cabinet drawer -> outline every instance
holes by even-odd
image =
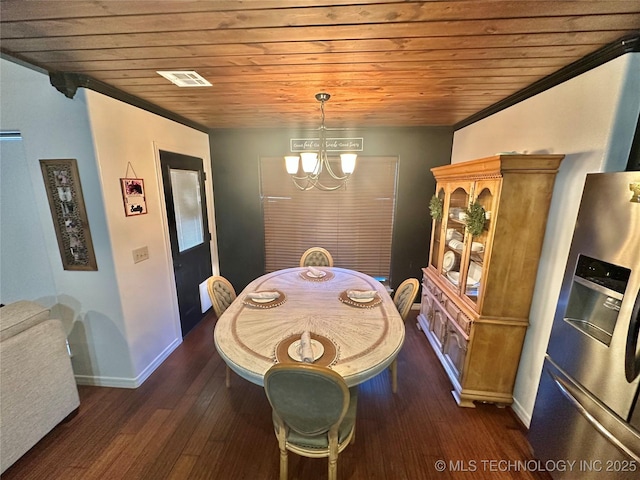
[[[435,295],[439,295],[440,291],[438,287],[428,278],[425,276],[423,280],[423,284],[429,292]]]
[[[471,328],[472,320],[463,313],[451,299],[447,298],[443,298],[443,305],[452,320],[457,323],[460,329],[465,332],[469,336]]]
[[[444,292],[434,285],[433,293],[432,293],[434,297],[436,302],[441,305],[442,309],[444,309],[446,305],[444,305],[447,300],[448,297],[444,294]]]
[[[462,314],[460,310],[455,304],[454,302],[449,299],[444,300],[444,305],[446,310],[453,319],[457,319],[458,316]]]
[[[447,329],[443,350],[445,360],[456,375],[459,381],[462,376],[467,350],[468,342],[454,326],[447,322],[446,329]]]
[[[460,312],[456,318],[456,321],[460,328],[468,335],[470,335],[472,323],[473,323],[472,320],[461,312]]]
[[[433,294],[434,292],[433,287],[433,283],[431,282],[427,279],[426,278],[423,282],[423,288],[425,291]]]

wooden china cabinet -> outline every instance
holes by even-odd
[[[564,155],[514,155],[495,156],[431,169],[437,183],[434,204],[441,207],[441,215],[433,219],[429,264],[423,271],[421,310],[418,316],[418,326],[425,334],[453,384],[452,394],[460,406],[473,408],[475,400],[505,405],[513,403],[512,393],[526,329],[555,178]],[[467,211],[480,214],[466,216]]]

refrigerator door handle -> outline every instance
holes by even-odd
[[[591,425],[612,444],[622,452],[637,462],[640,462],[640,457],[626,446],[588,411],[575,397],[570,390],[572,390],[570,386],[555,374],[549,371],[549,374],[561,392],[572,405],[587,421]]]
[[[633,308],[630,320],[626,344],[625,359],[625,375],[628,382],[633,382],[640,372],[640,357],[638,354],[638,342],[640,331],[640,289],[638,290]]]

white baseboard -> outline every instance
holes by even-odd
[[[419,303],[413,303],[411,309],[412,310],[420,310],[420,308],[421,304]]]
[[[120,388],[127,388],[134,389],[138,387],[134,378],[111,377],[97,376],[79,375],[75,375],[75,380],[78,385],[96,386]]]
[[[531,421],[531,414],[525,410],[519,402],[515,398],[511,406],[512,409],[521,421],[525,426],[525,427],[529,428]]]
[[[139,387],[162,363],[182,342],[182,338],[177,338],[168,346],[135,378],[115,377],[80,375],[75,375],[75,380],[78,385],[83,385],[134,389]]]

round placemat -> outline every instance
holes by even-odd
[[[376,295],[371,301],[367,302],[361,302],[355,301],[348,297],[346,291],[342,291],[339,296],[340,301],[351,306],[362,308],[371,308],[381,304],[382,301],[379,295]]]
[[[285,295],[282,291],[276,290],[272,290],[279,293],[279,297],[275,299],[268,302],[257,302],[253,300],[247,295],[243,300],[243,304],[249,306],[259,308],[273,308],[281,305],[287,300]]]
[[[329,366],[335,363],[338,357],[337,353],[337,349],[334,343],[328,338],[318,334],[310,333],[310,338],[321,343],[324,348],[323,354],[313,363],[322,366]],[[295,341],[300,340],[301,333],[285,338],[276,345],[275,352],[276,361],[279,363],[298,363],[300,362],[290,357],[288,353],[288,349]]]

